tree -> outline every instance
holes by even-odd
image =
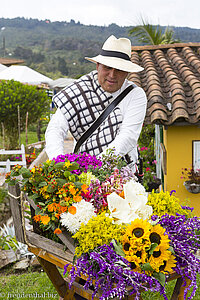
[[[164,34],[162,29],[158,24],[157,26],[150,24],[142,19],[142,25],[135,26],[135,27],[129,30],[129,35],[131,35],[137,38],[140,43],[145,44],[151,45],[166,44],[171,44],[180,42],[180,40],[174,38],[174,32],[172,28],[166,27]]]
[[[39,89],[35,86],[25,85],[19,82],[12,80],[8,81],[2,80],[0,83],[0,120],[4,125],[5,131],[5,135],[7,139],[7,144],[10,149],[15,149],[18,145],[19,136],[18,133],[18,106],[20,111],[20,116],[21,132],[25,126],[26,114],[28,111],[29,115],[29,124],[32,124],[38,121],[44,112],[48,110],[50,102],[50,100],[45,90]]]

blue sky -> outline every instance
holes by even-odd
[[[21,17],[30,18],[36,18],[40,20],[50,19],[52,21],[65,21],[69,22],[72,19],[86,25],[93,24],[91,25],[106,26],[110,24],[115,23],[120,26],[134,26],[140,24],[141,16],[145,19],[147,19],[149,23],[154,24],[195,28],[200,28],[200,0],[192,0],[188,1],[184,0],[116,0],[38,0],[31,1],[23,0],[1,0],[0,17],[9,18]]]

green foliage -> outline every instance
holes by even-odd
[[[45,90],[39,89],[35,86],[25,85],[19,82],[13,80],[7,81],[2,80],[0,84],[0,100],[1,104],[0,109],[0,122],[4,123],[5,130],[5,134],[7,139],[8,147],[14,149],[18,146],[18,106],[20,113],[20,126],[21,132],[25,126],[26,114],[28,111],[29,115],[29,124],[32,124],[38,121],[45,111],[47,111],[49,107],[50,101]]]
[[[134,36],[135,37],[136,37],[139,42],[139,43],[151,45],[167,44],[171,44],[175,43],[180,42],[180,40],[174,38],[174,32],[172,28],[166,27],[164,32],[163,34],[163,29],[161,26],[157,25],[157,26],[150,24],[146,21],[143,19],[141,20],[142,24],[135,27],[130,30],[129,29],[129,34]]]
[[[6,188],[0,187],[0,203],[2,203],[6,197],[8,192]]]
[[[144,125],[141,132],[138,142],[140,153],[140,155],[143,159],[143,172],[144,170],[143,184],[146,190],[149,191],[149,185],[151,182],[155,182],[159,184],[160,182],[161,181],[156,178],[156,159],[154,151],[155,130],[155,126],[153,125]]]

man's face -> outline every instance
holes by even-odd
[[[128,72],[123,71],[109,67],[99,63],[97,63],[98,79],[99,82],[101,86],[106,92],[113,93],[120,89],[124,81],[128,74]]]

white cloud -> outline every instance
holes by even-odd
[[[190,2],[183,0],[167,0],[163,1],[159,0],[142,0],[138,1],[130,0],[96,0],[75,0],[71,1],[63,0],[36,0],[32,1],[16,0],[1,1],[1,6],[0,17],[9,18],[19,17],[32,18],[36,18],[40,20],[49,19],[52,21],[65,21],[69,22],[72,19],[77,22],[79,21],[84,24],[89,25],[89,24],[102,26],[114,23],[120,26],[132,26],[140,24],[141,17],[146,18],[153,24],[177,26],[185,26],[193,28],[200,28],[199,14],[200,8],[200,0],[190,0]]]

